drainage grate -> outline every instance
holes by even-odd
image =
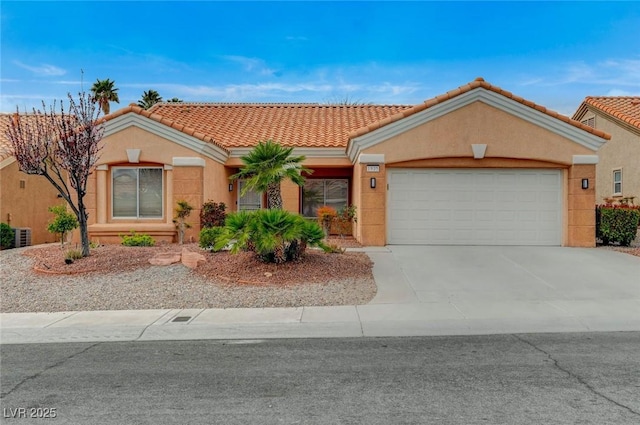
[[[190,320],[192,318],[189,316],[178,316],[171,321],[174,322],[186,322]]]

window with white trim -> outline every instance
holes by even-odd
[[[613,195],[622,195],[622,169],[616,169],[614,170],[613,171]]]
[[[244,196],[242,193],[245,187],[246,183],[244,180],[238,180],[238,210],[242,211],[244,210],[251,211],[258,210],[262,208],[262,193],[258,192],[254,190],[247,190]]]
[[[163,168],[159,167],[113,167],[111,175],[112,177],[112,216],[115,218],[163,218]]]
[[[302,215],[306,217],[316,217],[317,209],[325,205],[333,208],[337,211],[347,206],[348,202],[348,193],[349,179],[307,179],[302,190]]]

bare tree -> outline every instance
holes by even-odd
[[[325,105],[336,106],[362,106],[371,105],[374,103],[363,101],[359,99],[351,97],[348,94],[343,97],[339,96],[335,96],[326,100],[324,103]]]
[[[6,133],[21,171],[27,174],[44,176],[67,202],[78,220],[81,238],[83,256],[91,255],[88,234],[88,216],[84,199],[86,194],[88,178],[94,170],[99,157],[100,143],[103,133],[103,124],[99,119],[101,109],[91,96],[82,91],[77,103],[69,93],[69,112],[65,111],[63,103],[60,101],[60,112],[56,114],[56,102],[47,110],[43,101],[43,111],[34,109],[32,114],[20,115],[18,109],[7,127]]]

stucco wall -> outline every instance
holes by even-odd
[[[104,138],[102,142],[103,148],[96,173],[91,178],[90,185],[92,189],[87,202],[91,203],[90,228],[90,237],[104,243],[120,243],[119,235],[133,230],[137,232],[151,234],[156,240],[173,241],[178,237],[173,220],[178,200],[186,200],[194,209],[186,221],[193,227],[186,232],[186,241],[196,240],[200,229],[199,215],[203,202],[210,200],[233,205],[233,193],[228,190],[228,178],[232,170],[226,169],[223,164],[201,155],[199,153],[137,127],[130,127]],[[164,214],[163,218],[147,219],[113,219],[111,212],[111,171],[114,166],[163,166],[163,184]],[[174,158],[197,158],[204,161],[204,166],[200,164],[174,165]],[[140,149],[139,163],[130,163],[127,154],[127,149]]]
[[[506,158],[535,160],[568,165],[572,164],[574,154],[593,154],[592,150],[512,115],[481,102],[475,102],[389,139],[364,151],[366,153],[384,153],[387,164],[419,159],[436,158],[472,157],[471,144],[487,144],[486,158]]]
[[[381,167],[381,175],[376,176],[379,183],[376,190],[369,189],[369,178],[374,175],[366,172],[366,166],[362,164],[354,169],[354,179],[360,186],[360,193],[355,199],[364,221],[357,224],[357,239],[368,245],[384,245],[386,241],[384,214],[386,210],[386,170],[390,167],[430,168],[434,167],[457,168],[554,168],[564,170],[563,211],[563,224],[562,244],[566,246],[595,246],[594,202],[595,165],[572,165],[574,155],[594,155],[590,149],[512,115],[480,102],[476,102],[388,139],[363,151],[367,154],[384,154],[386,167]],[[485,159],[474,159],[471,144],[487,144]],[[590,190],[583,190],[580,186],[583,178],[591,179]]]
[[[595,195],[597,203],[602,203],[605,198],[613,196],[613,170],[621,168],[623,176],[622,197],[636,196],[636,203],[640,203],[640,130],[633,130],[618,123],[604,115],[588,112],[582,119],[586,119],[595,116],[595,128],[602,130],[611,135],[611,139],[598,150],[599,162],[596,167],[596,191]]]
[[[12,227],[26,227],[31,228],[33,245],[56,241],[56,236],[46,231],[46,226],[53,216],[47,209],[51,206],[65,203],[62,199],[57,197],[58,193],[46,178],[40,176],[28,175],[19,171],[18,163],[14,161],[0,170],[0,221],[8,224]],[[24,188],[21,188],[20,181],[24,181]]]

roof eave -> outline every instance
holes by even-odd
[[[508,97],[496,91],[487,89],[483,86],[478,86],[468,91],[438,102],[422,111],[362,135],[353,138],[349,141],[347,153],[354,164],[359,153],[366,149],[397,135],[475,102],[479,101],[501,110],[557,134],[594,151],[598,150],[610,136],[602,131],[600,136],[586,129],[579,123],[555,113],[551,113],[542,107],[536,108]]]

